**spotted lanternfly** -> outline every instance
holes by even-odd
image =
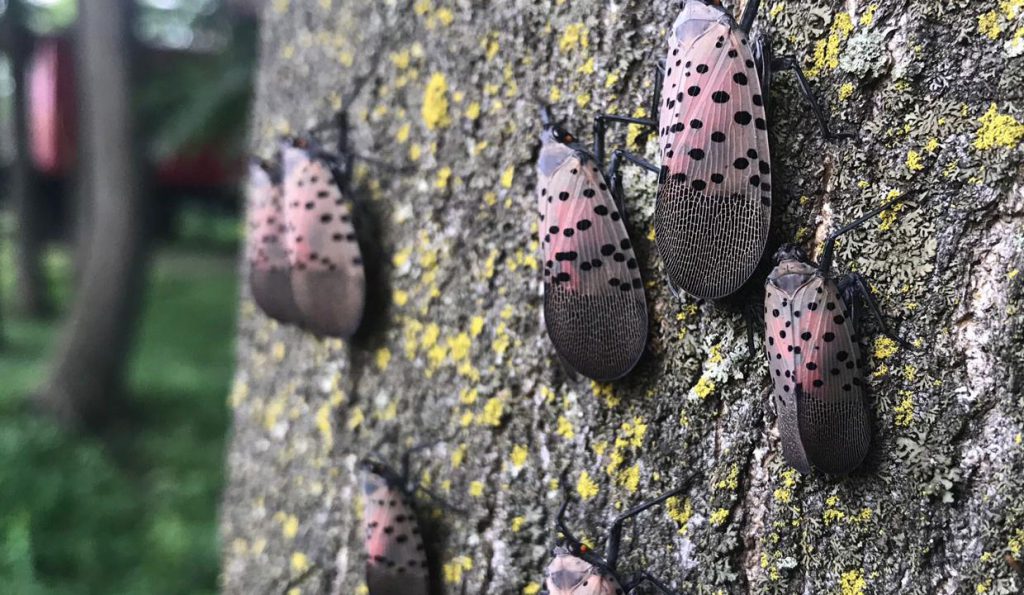
[[[544,321],[549,335],[563,361],[574,370],[595,380],[608,381],[624,376],[635,366],[645,347],[648,329],[647,307],[642,276],[623,219],[621,204],[613,195],[599,160],[579,144],[573,135],[553,122],[546,108],[543,112],[542,145],[538,162],[538,200],[544,288]]]
[[[662,593],[674,593],[664,583],[646,571],[637,572],[628,577],[623,577],[616,571],[623,524],[628,519],[682,492],[685,488],[681,487],[667,492],[654,499],[636,506],[617,516],[610,526],[603,559],[572,534],[564,521],[568,500],[563,503],[558,513],[557,524],[564,538],[563,543],[553,549],[554,558],[545,569],[545,593],[549,595],[605,595],[631,593],[642,583],[649,582]]]
[[[749,0],[738,23],[717,0],[687,0],[669,33],[667,57],[657,70],[653,113],[658,113],[658,121],[609,115],[599,116],[595,128],[600,138],[607,122],[637,124],[658,131],[661,162],[654,223],[656,244],[671,286],[700,298],[721,298],[734,292],[745,283],[759,264],[767,238],[771,215],[772,177],[767,129],[767,100],[772,71],[793,70],[826,138],[845,138],[851,135],[831,133],[794,56],[772,58],[768,36],[761,34],[752,41],[748,39],[760,2]]]
[[[383,463],[365,460],[361,465],[363,473],[363,480],[366,564],[366,581],[370,595],[427,595],[429,591],[429,568],[424,544],[412,501],[412,495],[405,477]]]
[[[270,164],[257,160],[251,160],[249,168],[249,176],[246,190],[247,198],[247,258],[249,265],[249,277],[251,292],[256,303],[268,316],[285,323],[297,323],[301,317],[292,295],[289,263],[285,245],[287,230],[281,203],[281,188],[280,173]]]
[[[307,328],[317,334],[349,339],[358,329],[362,318],[365,299],[365,275],[362,256],[353,221],[353,206],[348,182],[351,156],[331,154],[318,147],[311,139],[287,141],[282,148],[284,213],[287,225],[286,246],[290,262],[292,292]]]
[[[835,232],[826,241],[819,264],[814,264],[798,246],[782,246],[775,256],[777,263],[767,280],[765,303],[765,347],[774,388],[774,397],[784,457],[798,472],[807,473],[813,468],[832,474],[848,473],[861,464],[870,446],[871,430],[865,395],[864,369],[867,364],[860,351],[854,307],[858,296],[867,303],[885,333],[905,347],[911,347],[888,329],[863,277],[855,272],[834,279],[830,274],[834,244],[837,237],[855,228],[889,207],[891,203],[875,209]]]

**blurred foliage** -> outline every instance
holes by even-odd
[[[43,377],[45,362],[58,324],[7,317],[5,321],[6,345],[0,352],[0,474],[0,583],[5,593],[89,594],[93,593],[156,594],[216,592],[218,571],[217,504],[223,481],[222,459],[227,418],[225,399],[231,381],[236,283],[234,257],[222,254],[214,256],[191,249],[173,248],[161,250],[152,267],[139,339],[131,361],[128,399],[121,420],[106,432],[103,439],[67,434],[30,411],[27,395]],[[45,260],[55,293],[66,305],[70,280],[69,258],[61,251],[52,251]],[[9,270],[10,253],[4,250],[0,270]],[[6,275],[2,288],[8,295],[12,287]]]
[[[226,214],[220,215],[211,212],[209,205],[198,202],[191,202],[183,205],[178,211],[174,237],[179,240],[190,245],[223,251],[234,251],[243,239],[244,232],[243,225],[237,217]]]
[[[227,9],[220,0],[138,0],[134,30],[139,42],[152,49],[179,55],[173,60],[156,59],[140,65],[139,114],[150,157],[158,160],[205,145],[214,145],[229,155],[242,155],[255,64],[258,29],[256,22]],[[73,25],[77,12],[75,0],[20,0],[27,6],[29,27],[39,35],[59,34]],[[9,118],[4,100],[10,93],[4,64],[0,63],[0,120]],[[4,14],[5,3],[18,0],[0,0],[0,19]],[[153,58],[155,52],[146,52],[143,56]]]

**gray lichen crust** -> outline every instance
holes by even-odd
[[[595,538],[615,511],[671,487],[689,470],[698,477],[686,495],[638,519],[637,539],[626,539],[622,569],[646,567],[684,592],[1011,593],[1024,589],[1024,393],[1021,294],[1024,241],[1024,107],[1024,8],[1018,0],[996,3],[920,0],[893,3],[765,2],[757,25],[772,31],[776,54],[797,53],[838,129],[858,130],[854,142],[822,141],[790,74],[776,75],[770,97],[774,209],[769,250],[793,239],[812,251],[833,226],[897,195],[908,201],[841,242],[837,267],[867,274],[898,331],[922,347],[912,354],[870,334],[865,343],[875,437],[866,463],[851,477],[800,476],[782,460],[764,357],[748,355],[742,309],[760,301],[766,266],[742,294],[719,305],[677,299],[667,290],[651,236],[655,182],[641,171],[626,173],[627,211],[650,302],[650,345],[636,370],[614,386],[571,381],[562,373],[541,324],[534,163],[538,129],[536,97],[556,103],[577,131],[599,110],[633,115],[649,104],[651,59],[661,55],[677,2],[571,0],[483,2],[464,0],[271,0],[266,6],[252,148],[268,156],[276,134],[299,131],[349,107],[360,151],[415,170],[411,175],[366,166],[357,173],[363,199],[381,218],[387,298],[380,301],[367,337],[351,346],[274,324],[242,295],[236,384],[230,400],[235,420],[222,518],[225,592],[365,593],[355,460],[382,444],[380,456],[394,461],[407,444],[448,439],[413,458],[417,480],[464,513],[423,509],[444,536],[435,540],[438,578],[449,593],[537,593],[554,537],[554,513],[568,491],[572,527]],[[352,105],[344,105],[356,78],[374,72]],[[637,142],[636,132],[623,129],[610,146]],[[656,140],[637,149],[655,157]]]

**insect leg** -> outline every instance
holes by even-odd
[[[615,517],[610,525],[605,557],[610,568],[614,570],[617,560],[621,539],[622,527],[625,521],[645,511],[650,508],[659,504],[687,489],[689,482],[685,482],[684,485],[664,493],[656,498],[633,507]]]
[[[633,575],[627,583],[623,585],[623,591],[628,594],[633,592],[638,586],[645,582],[649,582],[662,593],[669,595],[675,595],[676,592],[671,589],[659,580],[646,571],[642,571]]]
[[[857,293],[868,306],[879,325],[883,334],[896,342],[906,349],[916,351],[917,349],[912,344],[900,337],[888,326],[864,276],[859,273],[849,273],[839,280],[838,286],[848,304],[852,307],[852,299]]]
[[[835,242],[842,235],[855,229],[877,215],[890,208],[903,199],[895,198],[880,206],[870,210],[861,216],[829,235],[824,245],[819,263],[819,269],[824,275],[828,276],[830,271]]]
[[[605,163],[605,141],[606,125],[609,123],[615,123],[634,124],[657,131],[657,122],[652,119],[637,118],[610,114],[601,114],[595,117],[594,126],[594,155],[598,162],[603,166]]]
[[[650,109],[650,113],[652,118],[659,113],[659,109],[661,100],[661,95],[665,73],[665,64],[663,59],[655,63],[654,72],[654,92],[652,97],[652,101]]]
[[[623,203],[623,192],[621,176],[619,170],[623,159],[656,174],[660,172],[659,168],[645,159],[622,149],[619,149],[613,152],[608,169],[608,175],[613,197],[621,214],[625,219],[626,215]]]
[[[798,62],[794,56],[782,56],[771,60],[771,69],[776,71],[787,70],[793,70],[799,82],[802,93],[808,102],[822,132],[827,140],[837,140],[847,138],[855,138],[855,134],[844,132],[831,132],[826,117],[811,88],[809,83],[801,69]]]

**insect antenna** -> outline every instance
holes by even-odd
[[[637,505],[618,515],[611,523],[605,553],[605,557],[610,568],[614,569],[617,562],[617,558],[620,550],[622,527],[625,521],[643,512],[652,507],[662,503],[668,499],[684,491],[688,486],[690,482],[686,482],[684,485],[664,493],[656,498],[646,502]]]
[[[824,246],[819,264],[819,269],[821,273],[827,276],[829,272],[832,262],[835,242],[840,236],[857,228],[877,215],[890,208],[895,204],[907,200],[900,198],[895,198],[871,210],[829,235]]]

